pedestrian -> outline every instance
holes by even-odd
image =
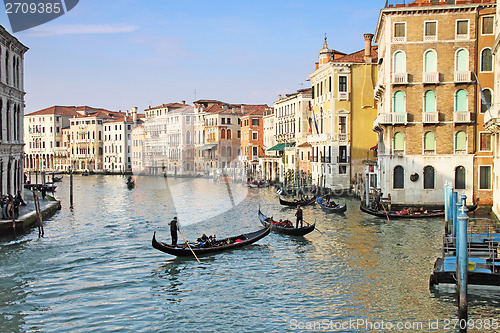
[[[178,223],[177,217],[174,217],[172,221],[169,223],[170,227],[172,241],[172,245],[176,246],[177,244],[177,232],[179,228]]]
[[[297,210],[295,214],[296,218],[296,228],[298,228],[299,223],[299,221],[302,228],[303,226],[303,212],[300,206],[301,205],[297,205]]]
[[[46,187],[42,185],[41,189],[41,193],[42,199],[44,199],[45,201],[46,195]]]

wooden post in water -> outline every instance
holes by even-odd
[[[73,171],[71,167],[70,168],[70,199],[70,207],[74,206],[73,205]]]
[[[365,204],[367,208],[369,205],[369,176],[368,169],[366,170],[365,185]]]
[[[453,222],[452,231],[452,237],[456,237],[457,231],[457,211],[456,207],[458,199],[458,193],[454,191],[453,190],[452,194],[450,207],[452,212],[452,224]]]
[[[468,302],[467,298],[468,270],[467,238],[467,227],[468,221],[467,208],[465,204],[465,196],[462,194],[462,202],[456,204],[458,212],[457,221],[457,263],[456,267],[458,297],[458,301],[459,323],[467,323]],[[467,332],[466,325],[464,329],[461,324],[461,328],[460,332]]]
[[[445,210],[445,234],[448,235],[449,233],[449,208],[450,210],[449,203],[449,199],[450,187],[448,183],[449,182],[445,182],[444,188]]]

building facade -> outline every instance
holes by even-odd
[[[455,4],[425,0],[420,0],[407,5],[389,6],[381,10],[374,39],[379,47],[379,72],[375,92],[379,113],[372,126],[378,133],[378,159],[379,185],[385,195],[390,194],[394,203],[418,203],[425,204],[442,203],[444,199],[444,182],[452,183],[458,191],[467,195],[469,203],[474,198],[480,198],[482,204],[491,201],[491,163],[491,150],[488,146],[489,135],[478,121],[482,116],[476,74],[490,87],[493,73],[488,68],[492,56],[487,56],[486,45],[492,37],[488,34],[482,35],[483,15],[490,16],[496,5],[489,1],[462,1]]]
[[[3,194],[16,194],[18,190],[23,190],[23,143],[24,145],[23,132],[24,96],[24,55],[28,49],[17,39],[11,35],[0,25],[0,140],[0,188]]]

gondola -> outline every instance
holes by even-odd
[[[262,188],[267,187],[269,186],[269,182],[265,181],[262,181],[258,182],[252,182],[248,183],[248,187],[253,188]]]
[[[291,206],[295,207],[299,205],[301,206],[305,206],[309,205],[314,204],[315,200],[315,198],[314,197],[308,200],[299,200],[289,201],[283,200],[280,196],[279,200],[281,205],[290,206]]]
[[[346,211],[348,209],[347,208],[346,204],[342,205],[338,204],[334,206],[327,206],[326,204],[326,200],[323,198],[318,197],[316,200],[316,201],[323,210],[327,212],[342,213]]]
[[[360,209],[364,212],[378,217],[391,219],[404,218],[429,218],[444,217],[445,213],[444,209],[432,210],[418,211],[414,211],[410,213],[405,214],[400,211],[378,210],[368,207],[361,201]],[[477,209],[478,204],[476,203],[473,205],[468,207],[468,212],[471,212]]]
[[[221,245],[206,247],[200,247],[192,243],[188,243],[191,246],[192,252],[186,244],[179,244],[176,246],[162,242],[157,241],[154,233],[152,241],[152,245],[154,248],[171,255],[184,257],[193,256],[193,252],[198,256],[226,251],[247,246],[261,239],[269,234],[271,229],[269,227],[250,233],[240,234],[240,235],[217,240],[216,243]]]
[[[258,213],[258,217],[261,223],[266,227],[271,227],[271,230],[284,234],[298,236],[303,236],[315,230],[315,224],[310,224],[300,228],[288,227],[278,226],[274,220],[270,217],[265,216],[259,209]]]
[[[127,187],[129,190],[134,188],[135,186],[135,182],[133,181],[128,182],[126,183]]]

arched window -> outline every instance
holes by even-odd
[[[230,157],[232,156],[232,148],[231,147],[227,147],[227,156]]]
[[[401,132],[397,132],[394,136],[394,151],[404,151],[405,142],[404,134]]]
[[[190,131],[187,131],[186,134],[186,144],[191,144],[191,135]]]
[[[397,51],[394,55],[394,73],[405,73],[406,71],[406,57],[403,51]]]
[[[458,151],[466,151],[466,134],[464,131],[460,131],[456,133],[455,138],[455,150]]]
[[[226,149],[223,145],[223,147],[221,147],[221,156],[225,156],[226,154]]]
[[[425,93],[424,98],[424,112],[436,112],[436,96],[434,91],[433,90],[429,90]]]
[[[403,189],[404,187],[404,170],[402,166],[397,166],[394,168],[393,181],[393,188],[396,189]]]
[[[405,112],[405,94],[401,91],[396,91],[394,95],[394,112]]]
[[[481,112],[483,113],[487,111],[489,105],[491,108],[492,100],[492,93],[490,89],[486,88],[484,89],[483,90],[483,94],[485,99],[488,104],[485,104],[481,99]]]
[[[456,91],[455,106],[455,111],[458,112],[463,112],[468,111],[467,100],[467,94],[465,90],[463,89]]]
[[[437,54],[434,50],[430,50],[425,53],[424,58],[424,71],[428,73],[435,72],[437,72]]]
[[[469,66],[468,63],[468,54],[467,50],[463,49],[461,49],[457,51],[456,56],[455,71],[459,72],[463,72],[468,71]]]
[[[231,135],[231,131],[229,128],[227,131],[227,139],[232,139]]]
[[[424,189],[434,189],[435,185],[435,178],[434,180],[435,175],[434,168],[431,166],[426,166],[424,169]]]
[[[462,166],[458,166],[455,170],[455,189],[466,189],[466,171],[464,167]]]
[[[221,139],[225,139],[226,137],[226,131],[227,130],[223,129],[221,131]]]
[[[487,71],[489,72],[493,70],[493,64],[492,53],[490,48],[485,48],[481,53],[481,71]]]
[[[435,149],[435,135],[433,132],[429,131],[424,134],[424,151],[434,151]]]

